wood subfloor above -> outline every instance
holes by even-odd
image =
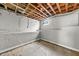
[[[59,46],[45,41],[41,40],[37,41],[36,41],[27,45],[14,49],[0,54],[2,56],[79,56],[79,52],[73,51]]]

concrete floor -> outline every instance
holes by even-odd
[[[79,52],[76,52],[62,47],[58,46],[54,44],[52,44],[48,42],[41,40],[40,41],[36,41],[27,45],[21,47],[8,51],[1,54],[0,55],[3,56],[79,56]]]

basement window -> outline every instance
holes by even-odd
[[[44,20],[43,23],[43,25],[48,25],[48,20]]]

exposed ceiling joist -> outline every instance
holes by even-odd
[[[16,6],[15,13],[16,13],[18,8]],[[18,7],[18,2],[17,5]]]
[[[26,10],[12,3],[9,3],[12,5],[24,11]]]
[[[33,11],[28,13],[30,14],[31,13],[35,13],[39,15],[41,15],[39,16],[46,18],[44,17],[46,16],[42,15],[34,10],[30,9],[31,10]]]
[[[47,15],[42,11],[36,7],[32,4],[30,4],[30,5],[42,13],[47,17],[49,16]]]
[[[56,3],[58,9],[61,14],[61,9],[59,5],[59,3]]]
[[[7,10],[7,7],[6,2],[4,5],[6,10]]]
[[[43,17],[36,15],[38,14],[33,13],[33,11],[29,13],[28,12],[27,16],[32,15],[36,17],[34,18],[39,18],[37,19],[42,18],[43,18]]]
[[[12,4],[13,6],[17,6],[16,7],[21,9],[24,10],[24,9],[16,5]],[[27,8],[28,8],[29,4],[28,4]]]
[[[50,16],[50,15],[57,15],[57,14],[66,13],[66,12],[72,12],[73,10],[75,10],[79,8],[79,4],[78,3],[44,3],[44,4],[43,3],[1,3],[1,5],[0,5],[3,8],[7,9],[7,10],[10,10],[13,11],[13,12],[21,14],[33,19],[41,20],[44,19]],[[45,5],[46,4],[46,5]]]
[[[77,4],[75,2],[73,9],[75,10],[77,8]]]
[[[41,18],[41,16],[37,16],[39,15],[32,13],[30,13],[26,15],[31,15],[31,14],[36,16],[34,17],[38,17]]]
[[[65,5],[66,13],[68,10],[68,3],[66,3]]]
[[[36,19],[40,18],[42,18],[34,14],[27,14],[27,16],[32,16],[34,18],[38,18]]]
[[[7,7],[6,3],[2,3],[4,4],[1,3],[4,7],[7,11]]]
[[[53,15],[40,3],[39,4],[49,15]]]
[[[39,18],[34,15],[27,15],[27,17],[31,17],[33,19],[38,20]]]
[[[30,3],[28,3],[25,9],[25,12],[29,7]]]
[[[47,4],[53,12],[55,14],[56,14],[55,10],[53,8],[50,4],[51,3],[47,3]]]

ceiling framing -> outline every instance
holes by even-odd
[[[77,3],[2,3],[0,4],[1,8],[2,6],[7,10],[12,10],[13,12],[22,14],[26,16],[27,17],[37,20],[41,20],[54,15],[61,14],[65,13],[70,12],[79,8],[79,4]]]

